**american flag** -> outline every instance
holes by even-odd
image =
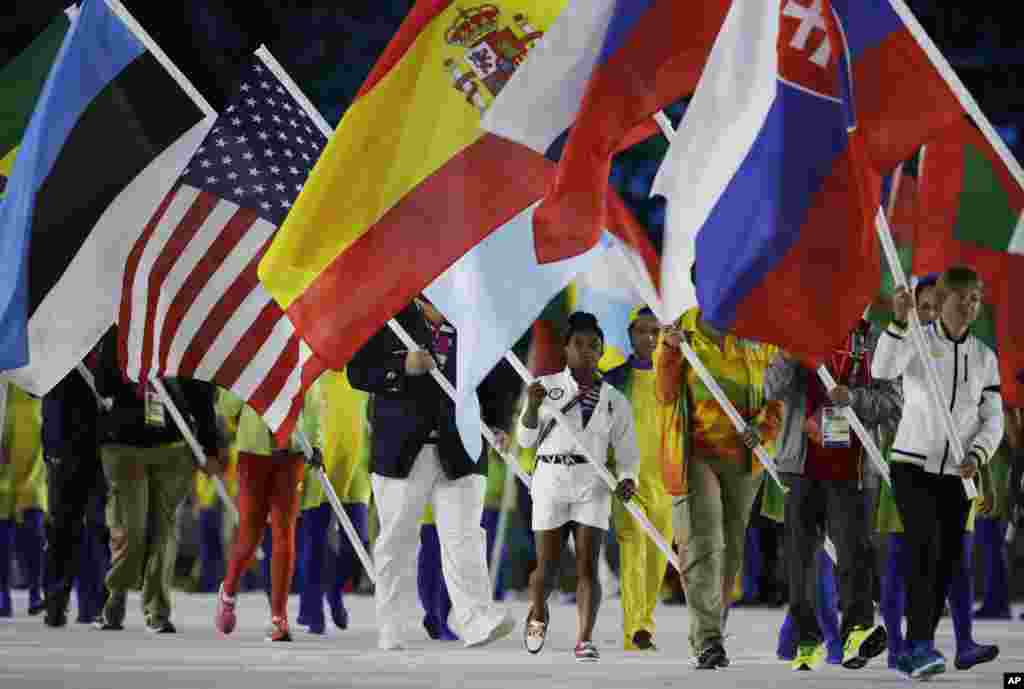
[[[119,318],[120,360],[127,376],[136,382],[153,376],[201,379],[228,388],[259,413],[281,441],[290,434],[302,405],[305,391],[326,367],[293,329],[292,323],[257,279],[258,263],[303,186],[326,141],[304,110],[260,58],[243,74],[238,91],[173,188],[163,200],[130,253],[125,270]]]

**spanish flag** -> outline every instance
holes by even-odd
[[[482,131],[481,117],[566,4],[566,0],[501,0],[491,3],[443,0],[419,0],[369,75],[340,124],[259,267],[259,277],[312,348],[338,370],[369,337],[458,258],[543,195],[554,166],[534,151]]]

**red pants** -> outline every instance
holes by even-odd
[[[225,594],[234,595],[237,591],[241,576],[250,566],[262,537],[269,513],[271,520],[273,555],[271,565],[271,615],[287,619],[287,600],[295,563],[295,529],[299,508],[300,497],[298,488],[303,476],[303,460],[300,454],[279,454],[268,456],[240,451],[238,465],[240,525],[224,584]]]

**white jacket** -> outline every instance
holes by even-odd
[[[987,462],[999,446],[1004,435],[1004,419],[997,357],[989,347],[969,332],[959,342],[950,338],[943,325],[937,320],[923,330],[926,346],[937,371],[946,402],[950,404],[955,425],[959,432],[965,454],[975,449],[980,454],[983,462]],[[876,378],[890,380],[903,375],[904,409],[892,449],[891,460],[919,465],[931,473],[958,474],[941,418],[933,407],[929,396],[924,366],[916,355],[910,332],[890,323],[879,340],[872,363],[872,375]]]
[[[603,463],[608,459],[610,448],[614,448],[619,480],[630,479],[636,480],[640,460],[632,408],[627,398],[612,386],[602,381],[598,403],[585,429],[583,427],[581,405],[577,404],[565,414],[573,429],[582,440],[595,461]],[[532,429],[524,427],[521,415],[518,425],[518,442],[521,447],[534,447],[542,430],[553,418],[552,410],[562,408],[579,394],[579,387],[567,368],[560,373],[542,377],[538,379],[548,391],[548,396],[539,409],[537,428]],[[537,455],[583,454],[569,430],[557,423],[537,449]]]

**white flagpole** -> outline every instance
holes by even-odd
[[[109,398],[103,398],[98,391],[93,374],[88,369],[82,362],[76,365],[76,370],[84,380],[93,393],[100,411],[109,411],[112,407],[113,401]]]
[[[375,570],[372,559],[364,546],[360,537],[343,506],[326,473],[322,462],[312,462],[315,456],[313,448],[308,438],[300,428],[294,434],[301,447],[307,461],[314,470],[343,529],[371,581],[376,584]]]
[[[909,313],[910,333],[914,347],[925,371],[929,394],[933,403],[933,408],[939,415],[951,448],[956,465],[960,465],[964,459],[964,450],[940,383],[937,372],[927,349],[922,328],[915,307]],[[907,277],[903,270],[885,215],[879,207],[876,216],[876,229],[896,285],[910,290]],[[973,480],[963,479],[964,490],[968,497],[972,499],[978,496]]]
[[[510,512],[515,500],[515,493],[517,489],[514,472],[506,470],[503,483],[503,490],[494,543],[489,565],[492,598],[497,591],[497,586],[502,560],[502,552],[504,548]]]
[[[852,408],[848,406],[843,406],[841,411],[851,425],[867,452],[870,458],[887,485],[891,488],[891,483],[888,465],[884,460],[880,451],[871,435],[864,426]],[[824,365],[820,365],[817,370],[820,379],[829,393],[838,385],[828,370]]]
[[[256,55],[260,58],[293,98],[297,101],[324,136],[329,137],[334,133],[328,122],[309,100],[265,46],[260,46],[256,51]],[[524,472],[515,458],[502,451],[493,434],[486,424],[481,424],[482,435],[528,488],[531,484],[529,476]],[[420,348],[393,318],[388,324],[411,352]],[[431,371],[431,376],[453,400],[457,399],[454,388],[437,369]]]
[[[154,376],[150,380],[192,451],[200,466],[205,467],[208,462],[204,451],[195,437],[177,406],[159,377]],[[239,514],[233,502],[230,498],[222,481],[219,476],[212,476],[216,492],[225,506],[234,525],[239,525]]]
[[[969,114],[1006,165],[1018,185],[1024,188],[1024,170],[1006,146],[966,87],[903,0],[890,0],[892,8],[904,23],[913,37],[950,88],[965,111]]]
[[[165,69],[175,81],[193,101],[205,116],[216,116],[216,111],[195,87],[130,13],[120,0],[105,0],[108,7],[127,27],[143,45]]]
[[[567,432],[571,433],[581,453],[594,468],[597,473],[613,493],[617,487],[617,480],[605,466],[593,456],[563,413],[556,407],[548,407],[554,418]],[[623,502],[625,507],[677,571],[681,573],[681,568],[674,552],[661,534],[651,523],[640,507],[632,500]],[[512,351],[505,353],[505,359],[510,363],[527,385],[532,384],[535,380],[523,363]]]
[[[680,348],[684,356],[716,400],[722,409],[730,419],[738,433],[743,434],[747,428],[747,423],[742,417],[700,360],[689,344],[685,339],[681,338]],[[761,464],[777,484],[784,495],[789,490],[780,479],[776,465],[763,446],[759,446],[753,451]],[[676,135],[667,116],[663,111],[659,111],[653,116],[670,144]],[[649,304],[661,323],[670,323],[675,320],[666,318],[659,304]]]

